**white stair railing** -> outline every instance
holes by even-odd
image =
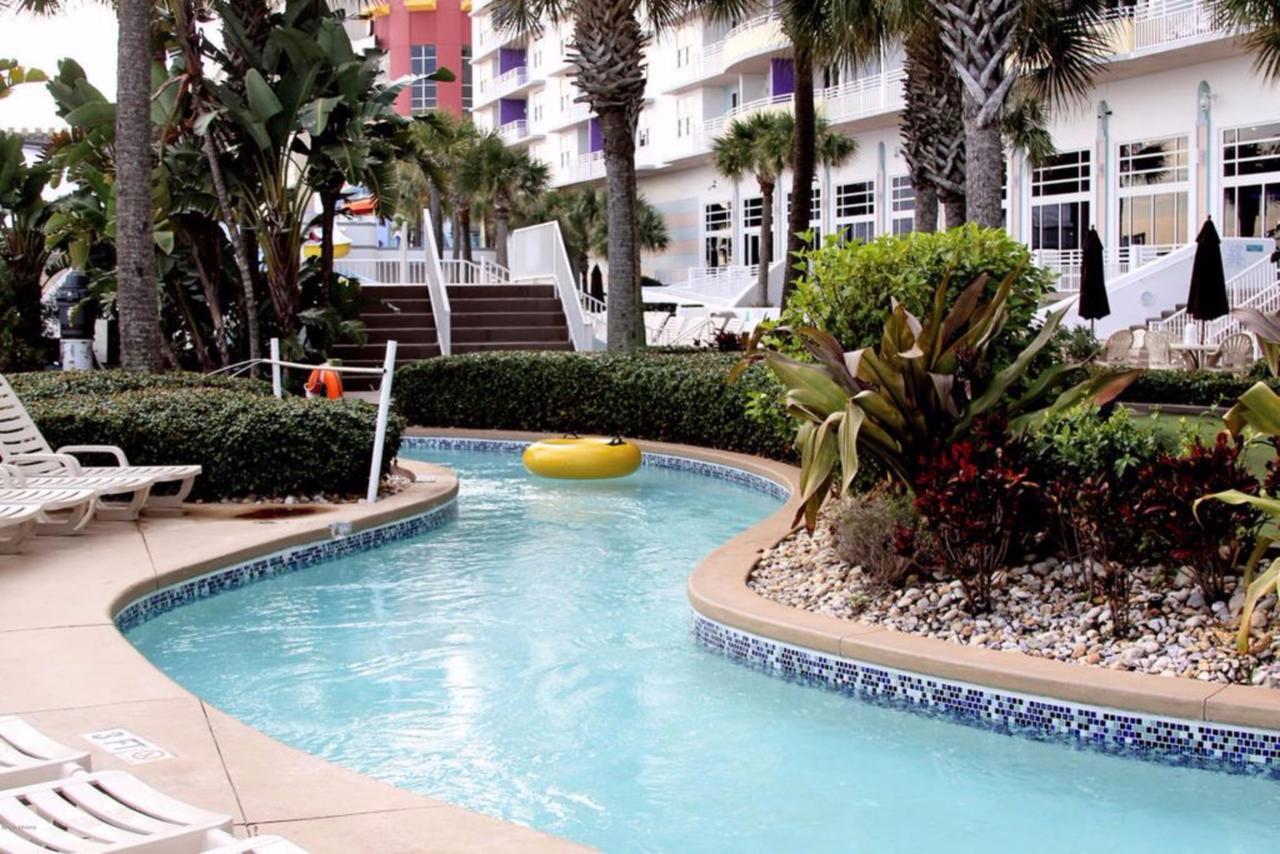
[[[587,318],[559,227],[558,222],[553,221],[514,230],[508,238],[508,256],[511,260],[510,279],[514,282],[533,279],[551,279],[555,286],[575,350],[590,350],[597,349],[593,328],[594,321]]]
[[[1276,289],[1278,276],[1277,267],[1267,256],[1226,282],[1228,305],[1233,308],[1245,306],[1257,307],[1254,302],[1262,293]],[[1175,340],[1185,340],[1187,326],[1191,319],[1185,307],[1162,319],[1148,322],[1148,330],[1164,332]],[[1204,323],[1203,329],[1197,331],[1197,338],[1202,332],[1204,344],[1216,344],[1229,335],[1242,330],[1239,323],[1229,316]]]
[[[422,260],[425,283],[428,289],[433,317],[435,322],[438,345],[442,356],[451,355],[451,309],[445,280],[434,235],[433,225],[429,211],[423,210],[424,256]],[[402,242],[406,236],[402,231]]]

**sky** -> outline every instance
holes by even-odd
[[[52,77],[57,73],[58,61],[67,56],[75,58],[84,68],[89,81],[112,100],[115,94],[116,25],[113,10],[106,4],[83,3],[72,0],[59,15],[51,17],[39,17],[0,10],[0,57],[16,59],[25,66],[39,68]],[[60,127],[64,124],[57,118],[52,101],[42,84],[18,86],[7,98],[0,99],[0,128]]]

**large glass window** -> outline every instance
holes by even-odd
[[[473,107],[473,84],[472,49],[468,44],[461,47],[461,97],[462,103],[461,107],[464,112],[470,112]]]
[[[821,244],[821,232],[822,212],[821,187],[816,185],[811,189],[810,214],[809,228],[812,233],[812,239],[810,245],[817,246]],[[786,199],[786,207],[788,222],[790,217],[791,205],[791,194],[788,193]]]
[[[1119,237],[1121,246],[1137,245],[1171,247],[1186,243],[1188,239],[1188,199],[1189,155],[1187,138],[1182,136],[1129,143],[1119,146]]]
[[[914,232],[915,193],[909,176],[895,176],[891,180],[891,196],[892,230],[893,234],[898,235]]]
[[[729,266],[733,264],[732,219],[732,211],[729,203],[715,203],[704,206],[704,259],[707,267],[718,267]]]
[[[867,242],[875,237],[875,181],[862,181],[838,185],[836,189],[836,226],[843,239]]]
[[[1090,152],[1085,150],[1056,154],[1043,165],[1033,170],[1031,178],[1031,249],[1071,250],[1080,248],[1084,232],[1088,228],[1090,213]]]
[[[1223,134],[1223,232],[1227,237],[1262,237],[1275,235],[1280,227],[1280,122],[1226,130]]]
[[[415,79],[411,88],[411,111],[416,114],[435,109],[437,105],[437,87],[434,80]],[[437,70],[436,45],[415,45],[410,48],[411,74],[416,77],[433,73]]]

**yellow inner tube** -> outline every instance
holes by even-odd
[[[640,449],[630,442],[617,442],[604,438],[553,438],[532,443],[523,452],[523,462],[529,471],[545,477],[572,479],[592,479],[620,477],[631,474],[640,466],[642,455]]]

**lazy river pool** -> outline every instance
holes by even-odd
[[[1129,851],[1266,851],[1280,810],[1280,782],[1144,762],[969,727],[775,679],[712,654],[693,643],[685,583],[695,564],[718,545],[778,508],[779,499],[740,484],[691,472],[646,466],[630,478],[605,482],[556,482],[529,477],[515,453],[414,448],[402,455],[452,466],[462,478],[458,517],[439,529],[182,605],[129,629],[128,638],[154,663],[197,695],[287,744],[402,787],[611,851]]]

